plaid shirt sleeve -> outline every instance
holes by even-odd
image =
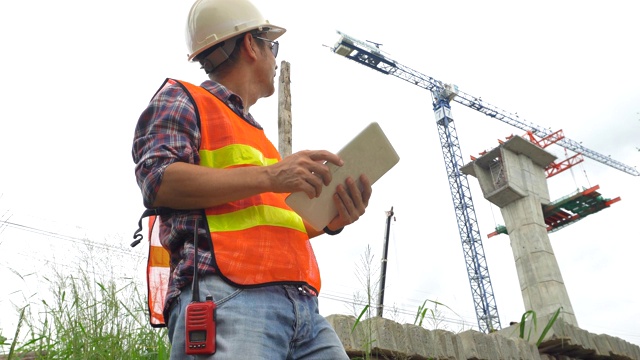
[[[144,207],[151,208],[154,202],[166,167],[175,162],[183,162],[195,164],[199,164],[199,152],[200,132],[198,126],[194,107],[184,90],[176,85],[167,85],[158,92],[141,115],[135,130],[132,153],[135,164],[135,173],[138,185],[142,191]]]

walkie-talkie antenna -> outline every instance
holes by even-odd
[[[198,272],[198,227],[199,219],[197,218],[195,219],[194,232],[194,266],[192,286],[192,302],[199,302],[199,295]]]

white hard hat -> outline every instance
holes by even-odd
[[[282,35],[287,30],[271,24],[265,19],[257,8],[248,0],[197,0],[193,5],[188,16],[186,35],[187,46],[189,51],[188,60],[195,61],[195,57],[210,47],[252,30],[257,30],[267,32],[263,36],[273,41]],[[227,53],[233,50],[235,44],[231,44]],[[222,61],[226,60],[227,54]]]

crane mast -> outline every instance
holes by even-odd
[[[434,100],[434,111],[436,115],[436,122],[443,154],[445,166],[451,194],[466,265],[467,272],[476,313],[479,329],[485,333],[501,329],[499,317],[480,234],[467,176],[461,173],[460,168],[464,163],[455,125],[451,116],[450,105],[446,93],[436,92],[432,93]]]

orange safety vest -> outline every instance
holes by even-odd
[[[319,293],[321,282],[317,262],[302,220],[285,202],[287,194],[273,193],[264,193],[210,208],[204,210],[210,234],[215,267],[221,277],[238,286],[257,286],[282,283],[292,283],[307,284]],[[191,95],[200,121],[201,141],[199,152],[200,165],[213,168],[228,168],[248,166],[268,166],[281,160],[280,155],[261,129],[254,127],[232,111],[227,105],[203,88],[186,82],[168,79],[168,84],[178,83]],[[168,282],[169,258],[164,248],[158,248],[159,241],[152,239],[158,236],[157,226],[159,222],[151,216],[149,224],[150,249],[148,270],[149,304],[152,325],[164,326],[162,311]]]

